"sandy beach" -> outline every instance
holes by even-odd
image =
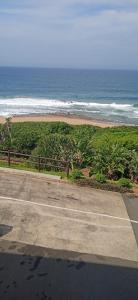
[[[120,124],[110,122],[102,120],[96,120],[88,118],[76,116],[74,115],[64,115],[50,114],[48,115],[38,115],[36,116],[32,115],[14,116],[12,117],[12,121],[13,123],[22,122],[55,122],[59,121],[61,122],[65,122],[72,125],[89,125],[98,126],[103,128],[110,127],[119,126]],[[0,117],[0,123],[4,123],[5,122],[5,118],[4,117]]]

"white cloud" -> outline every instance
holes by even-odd
[[[8,4],[0,7],[0,64],[37,65],[53,66],[90,67],[128,68],[138,68],[137,56],[138,50],[137,31],[138,33],[138,1],[134,0],[110,0],[110,5],[108,0],[60,0],[40,0],[38,1],[34,0],[18,2],[14,0],[13,5],[8,6],[9,0],[4,2]],[[81,15],[77,13],[77,9],[83,5],[98,5],[95,14],[83,14],[83,6]],[[106,5],[103,10],[103,5]]]

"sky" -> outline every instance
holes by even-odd
[[[0,66],[13,66],[52,67],[71,68],[110,69],[138,69],[138,0],[46,0],[0,0]]]

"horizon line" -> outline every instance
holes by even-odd
[[[22,69],[20,68],[25,69],[43,69],[64,70],[80,70],[97,71],[131,71],[138,72],[138,69],[121,68],[94,68],[82,67],[78,68],[80,67],[53,67],[47,66],[49,67],[43,66],[45,67],[41,66],[13,66],[15,65],[11,66],[1,66],[0,64],[0,68],[7,68]]]

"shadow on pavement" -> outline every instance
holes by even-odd
[[[22,244],[0,240],[0,300],[46,300],[111,300],[138,300],[138,268],[136,268],[134,263],[132,267],[124,267],[127,263],[123,261],[116,266],[112,264],[108,258],[86,255],[70,252],[66,252],[40,248],[33,246],[29,246]],[[90,259],[93,262],[89,262]]]
[[[130,219],[138,222],[138,196],[131,194],[124,194],[123,197],[124,201],[128,214],[128,215]],[[138,246],[138,223],[131,222],[133,223],[131,223],[134,233],[137,244]]]
[[[1,237],[7,234],[11,231],[13,227],[11,226],[9,226],[4,224],[0,224],[0,237]]]

